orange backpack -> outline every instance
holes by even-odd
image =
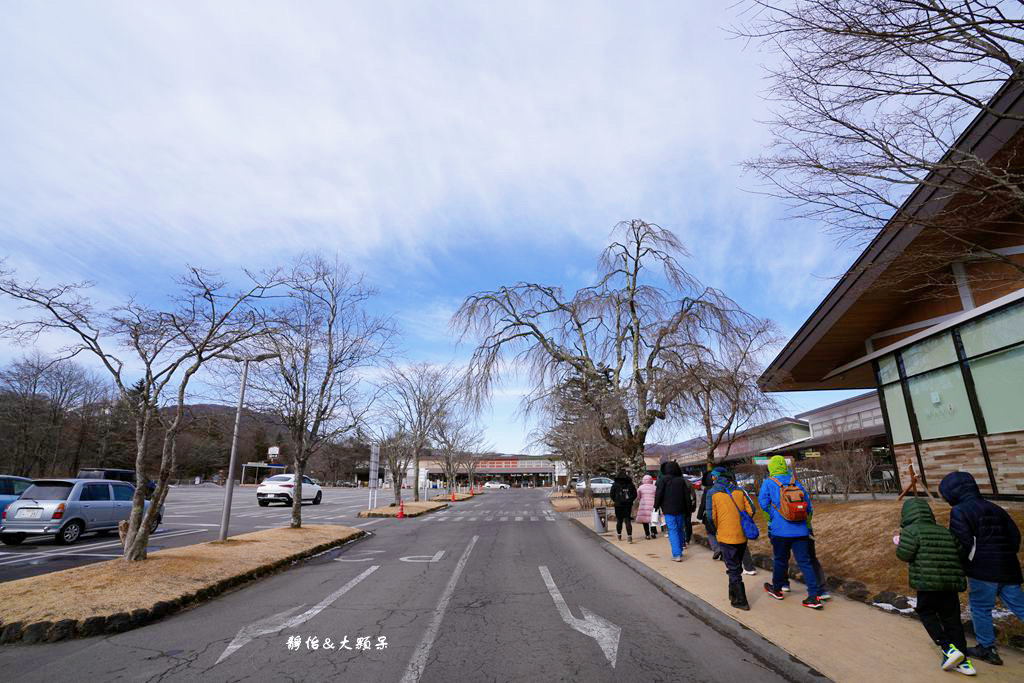
[[[780,500],[778,509],[783,518],[792,522],[801,522],[806,521],[807,517],[808,503],[805,495],[802,489],[795,485],[795,474],[790,484],[784,485],[775,477],[770,478],[780,487]]]

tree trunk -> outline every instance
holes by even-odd
[[[302,524],[301,513],[302,491],[302,480],[306,463],[304,458],[294,457],[293,464],[295,472],[295,492],[292,503],[292,507],[291,528],[301,528]]]
[[[414,495],[413,501],[419,501],[420,498],[419,493],[419,482],[420,460],[420,455],[419,450],[417,447],[414,457],[414,479],[413,483]]]
[[[392,471],[392,478],[395,494],[395,499],[394,503],[397,507],[401,502],[401,480],[400,476],[398,472]]]

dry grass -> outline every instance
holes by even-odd
[[[554,509],[560,512],[574,511],[582,509],[580,503],[580,499],[574,494],[556,494],[548,498],[550,503]]]
[[[429,500],[440,502],[451,502],[452,498],[452,494],[442,494],[440,495],[434,496]],[[474,497],[474,495],[469,493],[459,493],[457,491],[454,495],[454,499],[456,502],[470,499]]]
[[[42,621],[78,620],[149,608],[161,601],[173,601],[224,581],[281,561],[322,545],[346,540],[362,534],[361,530],[337,525],[315,525],[299,529],[283,528],[241,534],[223,542],[210,542],[162,550],[151,553],[146,561],[131,563],[113,560],[11,581],[0,584],[0,622],[9,624],[21,621],[27,624]]]
[[[447,507],[446,503],[425,501],[410,501],[404,503],[404,513],[406,517],[413,517],[437,510]],[[358,517],[396,517],[399,512],[399,506],[386,506],[358,512]]]

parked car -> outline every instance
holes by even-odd
[[[75,543],[83,533],[112,531],[117,528],[119,521],[129,519],[135,487],[122,481],[87,479],[40,479],[32,482],[19,499],[9,504],[3,512],[0,521],[0,541],[7,545],[18,545],[31,535],[53,535],[57,544],[64,545]],[[149,531],[155,532],[162,519],[163,507]],[[143,502],[147,511],[151,504],[148,500]]]
[[[611,487],[613,483],[612,479],[605,477],[594,477],[590,479],[591,492],[597,495],[606,495],[610,494]],[[585,482],[581,481],[576,484],[577,494],[582,494],[585,490]]]
[[[510,489],[510,485],[506,483],[495,481],[489,481],[484,484],[483,489]]]
[[[842,489],[842,485],[839,479],[834,475],[818,470],[797,470],[796,475],[798,480],[805,488],[809,493],[817,493],[834,494]]]
[[[137,478],[134,470],[127,469],[107,468],[82,468],[77,473],[76,478],[81,479],[100,479],[120,481],[129,483],[134,486]],[[150,498],[155,490],[156,484],[151,480],[147,480],[146,485],[146,498]]]
[[[4,510],[8,504],[18,499],[23,492],[31,485],[32,480],[27,478],[8,475],[2,475],[0,478],[0,511]]]
[[[347,488],[354,488],[358,487],[358,484],[353,482],[347,481],[343,481],[339,480],[336,485],[340,487]]]
[[[295,474],[279,474],[266,478],[257,489],[257,501],[260,506],[265,507],[272,502],[281,502],[288,506],[292,506],[294,498]],[[302,501],[309,501],[315,505],[320,505],[322,498],[322,491],[320,486],[307,476],[303,476],[302,483]]]

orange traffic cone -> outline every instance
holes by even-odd
[[[400,507],[399,512],[397,516],[400,519],[405,517],[404,512],[404,501],[400,501]]]
[[[451,502],[455,502],[455,494],[453,490],[451,493]]]

